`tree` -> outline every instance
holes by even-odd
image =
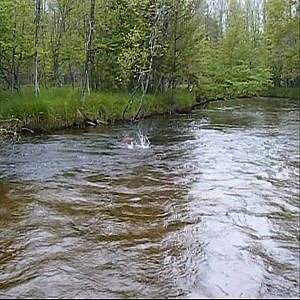
[[[90,71],[91,65],[91,60],[92,40],[94,27],[95,15],[95,0],[90,0],[90,7],[89,24],[89,28],[87,32],[86,40],[85,55],[85,59],[83,75],[81,90],[80,96],[80,100],[83,101],[87,90],[89,94]]]
[[[35,26],[34,43],[34,92],[37,97],[39,94],[38,74],[38,52],[39,34],[40,24],[41,14],[42,0],[35,0],[35,17],[34,22]]]
[[[268,59],[273,75],[273,82],[275,86],[283,86],[287,87],[294,84],[293,83],[299,74],[299,1],[283,0],[270,0],[265,2],[265,18],[264,27],[267,47],[268,49]]]

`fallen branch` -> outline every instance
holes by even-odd
[[[97,124],[91,121],[87,120],[85,120],[86,124],[90,126],[96,127],[97,125]]]
[[[21,127],[21,132],[28,132],[33,134],[34,132],[35,134],[35,131],[29,128],[23,127],[22,129]]]

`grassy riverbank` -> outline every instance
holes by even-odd
[[[122,118],[123,112],[131,96],[130,94],[122,91],[114,92],[93,92],[89,95],[87,95],[85,101],[81,103],[79,99],[79,89],[74,89],[70,87],[56,88],[58,87],[46,88],[42,88],[38,97],[34,96],[32,87],[24,87],[20,94],[15,93],[13,94],[8,91],[0,91],[0,135],[13,135],[17,133],[52,131],[65,128],[106,125],[122,121],[128,121],[132,119],[139,106],[141,95],[137,93],[134,97],[132,104],[126,112],[124,120]],[[140,115],[142,117],[160,114],[168,114],[189,111],[193,108],[196,102],[194,93],[190,93],[185,89],[177,89],[172,97],[171,93],[150,95],[145,95],[144,105]],[[277,88],[273,88],[262,94],[262,96],[285,97],[299,99],[299,88],[289,89]]]
[[[262,93],[262,96],[274,97],[287,98],[295,99],[299,99],[300,95],[300,88],[285,88],[273,87],[266,91],[267,92]]]
[[[0,122],[5,123],[3,127],[13,127],[18,131],[19,127],[29,129],[35,131],[60,129],[70,127],[83,127],[87,125],[112,124],[122,119],[122,114],[130,98],[130,94],[125,92],[93,92],[89,95],[87,95],[85,100],[82,104],[79,99],[79,90],[68,87],[58,88],[41,89],[39,97],[35,97],[32,88],[26,88],[19,94],[12,94],[8,92],[0,92]],[[171,94],[145,95],[144,106],[141,115],[160,114],[169,113],[191,107],[194,102],[194,95],[183,90],[177,90],[173,101]],[[126,113],[125,119],[130,120],[138,108],[141,95],[136,93],[131,106]]]

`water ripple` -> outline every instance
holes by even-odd
[[[0,144],[0,298],[299,298],[299,292],[299,108],[299,103],[280,99],[244,99],[213,104],[201,111],[188,115],[144,121],[140,128],[121,126],[64,132],[60,134],[30,138],[19,144]],[[135,134],[143,128],[152,145],[146,149],[128,148],[120,143],[120,137],[126,133]]]

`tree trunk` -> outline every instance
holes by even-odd
[[[34,20],[35,26],[35,32],[34,45],[35,49],[34,54],[34,90],[35,96],[38,96],[39,94],[38,75],[38,48],[37,50],[38,44],[38,39],[40,23],[41,7],[41,0],[36,0],[35,3],[35,22]]]
[[[94,19],[95,13],[95,0],[90,0],[90,12],[89,29],[87,38],[86,43],[85,59],[83,75],[81,91],[80,96],[80,100],[83,101],[87,90],[89,94],[89,84],[90,78],[89,80],[90,72],[91,59],[92,39],[92,38],[94,26],[95,17]]]

